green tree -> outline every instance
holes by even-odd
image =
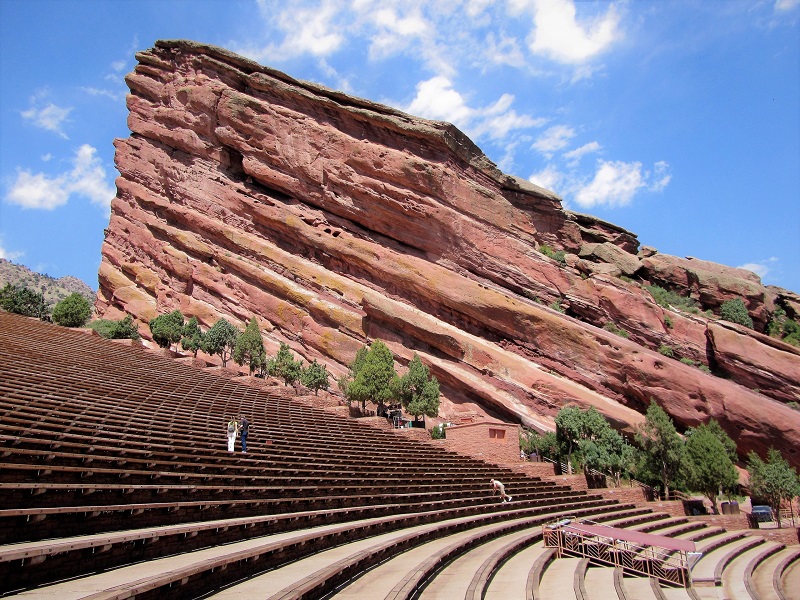
[[[723,490],[732,490],[738,482],[738,475],[731,454],[731,445],[733,445],[733,453],[735,457],[735,444],[724,432],[716,421],[712,420],[708,425],[702,424],[687,431],[686,436],[684,459],[682,466],[686,483],[691,489],[701,492],[711,502],[714,513],[718,515],[717,500],[719,493]]]
[[[222,361],[222,366],[225,367],[233,352],[240,333],[238,329],[231,324],[224,318],[220,318],[205,335],[203,346],[203,351],[211,355],[218,354]]]
[[[67,327],[81,327],[86,324],[90,317],[92,312],[92,308],[89,300],[79,293],[76,292],[71,294],[56,304],[52,313],[52,318],[55,323]]]
[[[666,497],[669,498],[670,486],[677,478],[683,455],[683,442],[668,414],[654,402],[650,403],[645,420],[639,427],[636,436],[637,442],[642,449],[643,468],[644,472],[652,474],[661,484]]]
[[[354,375],[353,379],[347,386],[348,400],[362,403],[362,410],[366,410],[366,403],[369,399],[379,405],[394,397],[391,387],[392,380],[397,377],[394,367],[393,357],[387,346],[380,340],[375,340],[370,346],[369,350],[361,355],[357,354],[356,359],[351,367],[351,371]]]
[[[735,298],[722,303],[720,310],[721,319],[742,325],[752,329],[753,327],[753,322],[744,303],[741,298]]]
[[[204,335],[199,325],[197,318],[193,316],[189,320],[184,326],[183,335],[181,341],[181,345],[184,350],[192,352],[196,359],[198,351],[202,349],[203,345]]]
[[[409,414],[413,415],[416,422],[420,416],[437,417],[440,403],[440,389],[438,380],[430,375],[429,368],[420,359],[416,352],[408,366],[408,371],[401,377],[392,379],[390,385],[393,397],[398,399]]]
[[[109,339],[126,339],[139,340],[141,337],[131,315],[126,315],[123,319],[116,321],[112,321],[108,331],[108,335]]]
[[[751,452],[748,456],[747,468],[749,473],[749,485],[751,497],[762,498],[768,501],[776,515],[778,527],[781,528],[780,509],[783,500],[790,501],[800,494],[800,483],[797,472],[782,456],[778,450],[769,448],[766,463],[755,452]]]
[[[266,354],[258,323],[255,317],[252,317],[242,334],[238,336],[233,353],[233,359],[240,366],[247,362],[251,376],[257,370],[262,369],[266,363]]]
[[[183,335],[184,317],[180,310],[176,310],[169,313],[160,315],[150,320],[149,325],[153,339],[162,348],[169,348],[180,341]]]
[[[358,350],[354,359],[348,367],[348,373],[342,376],[337,379],[337,385],[349,404],[353,400],[349,393],[349,386],[354,380],[358,372],[365,362],[369,350],[367,346],[363,346]]]
[[[8,283],[0,291],[0,307],[9,312],[13,313],[45,320],[49,317],[50,313],[49,307],[42,293],[33,291],[23,286],[18,286]]]
[[[300,376],[300,380],[303,386],[313,390],[316,396],[321,388],[327,390],[329,387],[329,374],[326,366],[319,363],[315,360],[302,370]]]
[[[281,341],[279,349],[275,357],[267,361],[267,370],[269,375],[281,378],[287,386],[293,384],[299,380],[302,369],[302,360],[294,360],[294,356],[289,346]]]
[[[616,487],[620,487],[622,474],[630,471],[634,465],[635,457],[635,449],[627,444],[624,438],[606,422],[606,426],[602,428],[599,435],[581,440],[579,445],[585,467],[605,473],[610,473]]]
[[[562,456],[566,456],[568,474],[572,474],[572,464],[574,455],[581,456],[580,450],[582,442],[599,439],[606,428],[610,427],[604,417],[593,407],[585,411],[575,406],[568,406],[561,409],[555,419],[556,427],[556,436]]]

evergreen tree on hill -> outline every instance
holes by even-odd
[[[200,328],[199,323],[196,317],[191,317],[184,327],[183,332],[183,336],[181,340],[181,345],[184,350],[192,352],[195,359],[198,352],[203,346],[204,334]]]
[[[416,352],[413,358],[409,363],[407,373],[400,378],[395,377],[391,381],[392,396],[400,401],[407,412],[415,417],[415,422],[421,416],[437,417],[440,401],[440,390],[438,380],[430,375],[429,368],[423,364]]]
[[[301,383],[306,387],[313,390],[316,396],[320,389],[329,389],[329,375],[326,366],[318,363],[315,359],[309,366],[301,371],[300,378]]]
[[[58,324],[67,327],[82,327],[90,318],[92,311],[91,303],[81,294],[76,292],[71,294],[56,304],[53,310],[52,317],[53,321]]]
[[[266,354],[258,323],[254,316],[250,321],[241,335],[237,339],[233,355],[234,361],[241,366],[247,361],[249,369],[251,375],[257,370],[264,369],[266,362]]]
[[[180,341],[183,335],[184,317],[180,310],[176,310],[169,313],[160,315],[150,321],[149,325],[153,339],[160,347],[167,349]]]
[[[394,397],[391,385],[392,380],[397,377],[394,367],[393,355],[386,345],[380,340],[375,340],[365,353],[360,351],[351,367],[353,379],[347,386],[347,396],[350,401],[362,402],[362,410],[366,411],[366,403],[369,399],[379,405],[383,404]]]
[[[302,366],[302,360],[295,360],[290,348],[286,343],[281,342],[278,352],[275,356],[267,361],[267,371],[270,375],[283,379],[286,386],[294,384],[300,377]]]
[[[708,425],[703,424],[686,432],[686,437],[683,467],[684,477],[687,484],[691,489],[699,491],[711,502],[714,513],[718,515],[717,497],[720,490],[732,490],[738,481],[738,475],[731,457],[730,447],[733,443],[733,454],[735,458],[735,445],[713,419]]]
[[[639,426],[636,436],[637,442],[643,451],[642,456],[643,461],[641,466],[643,473],[649,473],[661,483],[665,496],[669,499],[670,487],[677,478],[683,458],[683,442],[668,414],[654,402],[650,403],[644,423]]]
[[[228,359],[229,361],[235,348],[236,342],[240,334],[239,330],[231,324],[226,319],[220,318],[205,335],[203,343],[203,351],[211,355],[218,354],[222,361],[222,366],[226,367]]]

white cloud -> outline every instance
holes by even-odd
[[[650,188],[651,191],[658,192],[662,191],[668,185],[671,180],[671,175],[669,165],[666,161],[659,161],[654,164],[654,172],[653,174],[656,179],[651,183]]]
[[[443,76],[437,76],[428,80],[420,82],[416,85],[417,94],[407,109],[409,113],[431,119],[448,121],[459,127],[466,127],[472,117],[474,111],[468,107],[460,93],[453,89],[451,81]]]
[[[599,160],[597,164],[597,169],[592,180],[587,184],[577,185],[574,194],[574,201],[584,208],[591,208],[597,206],[604,206],[615,207],[628,205],[639,191],[646,190],[657,192],[662,191],[670,181],[669,166],[666,162],[660,161],[655,164],[653,172],[644,171],[640,162],[607,161]]]
[[[346,8],[342,4],[331,0],[305,5],[297,3],[286,4],[272,0],[257,0],[260,12],[265,19],[284,35],[280,43],[270,43],[262,47],[245,46],[232,42],[231,47],[236,51],[257,61],[267,62],[305,55],[310,55],[321,58],[329,56],[339,50],[346,41],[347,24],[339,22],[340,14]]]
[[[7,201],[29,209],[52,210],[67,203],[73,194],[86,198],[109,211],[110,203],[115,194],[113,187],[107,182],[105,170],[96,155],[96,148],[84,143],[76,152],[72,162],[72,169],[53,177],[40,173],[33,174],[27,170],[19,170],[15,181],[6,196]]]
[[[532,147],[547,156],[552,156],[553,152],[560,150],[566,147],[571,139],[575,136],[575,131],[570,127],[562,125],[558,125],[548,128],[535,142]]]
[[[609,6],[605,13],[596,17],[588,22],[578,22],[575,3],[571,0],[511,0],[510,5],[513,11],[519,12],[525,10],[533,12],[534,28],[528,39],[529,49],[535,54],[543,55],[557,62],[576,65],[586,62],[608,49],[616,41],[622,36],[619,27],[620,19],[615,5]]]
[[[737,268],[748,270],[753,272],[763,280],[768,275],[772,272],[773,268],[780,260],[776,257],[771,257],[768,259],[739,265]]]
[[[5,248],[3,244],[3,240],[0,238],[0,258],[5,259],[11,261],[15,261],[24,256],[24,252],[18,251],[10,251]]]
[[[71,107],[63,108],[51,102],[42,105],[43,101],[49,92],[44,91],[37,94],[30,98],[30,105],[28,109],[21,112],[21,116],[26,120],[30,121],[35,126],[55,133],[65,139],[69,139],[62,127],[72,109]]]
[[[444,76],[437,76],[417,84],[417,94],[405,111],[429,119],[446,121],[455,125],[476,140],[485,137],[495,140],[503,139],[513,132],[543,125],[545,120],[517,113],[511,106],[514,100],[514,95],[504,94],[494,104],[481,108],[471,108],[461,94],[453,88],[452,82]]]
[[[774,7],[776,11],[789,11],[799,6],[800,6],[800,0],[776,0]]]
[[[485,55],[490,62],[500,65],[507,65],[518,68],[525,66],[525,58],[516,38],[502,35],[497,36],[494,32],[490,32],[486,39]]]
[[[598,152],[603,148],[597,141],[593,141],[579,147],[574,150],[564,153],[563,156],[571,165],[575,166],[585,155]]]
[[[564,179],[564,174],[559,171],[555,166],[549,164],[542,171],[533,174],[529,176],[529,181],[546,189],[555,191],[556,189]]]
[[[124,99],[126,92],[122,89],[116,91],[108,89],[89,87],[82,87],[79,89],[92,96],[103,96],[116,101]],[[114,78],[115,82],[118,78],[115,74]]]

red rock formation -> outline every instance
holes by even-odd
[[[663,256],[650,249],[639,254],[635,235],[603,221],[563,210],[557,195],[499,171],[468,138],[450,124],[423,120],[386,107],[294,79],[223,50],[188,42],[158,42],[152,50],[138,54],[139,65],[127,78],[130,138],[115,141],[118,191],[102,251],[97,312],[113,318],[126,311],[142,322],[176,308],[209,327],[222,315],[242,324],[255,314],[270,345],[286,340],[305,359],[318,358],[339,374],[368,339],[383,338],[403,365],[416,351],[442,382],[445,418],[475,411],[547,430],[560,407],[567,402],[596,406],[623,429],[642,421],[641,412],[653,398],[686,427],[714,416],[740,443],[740,450],[800,447],[800,414],[782,403],[800,398],[800,351],[749,330],[660,308],[638,282],[649,282],[692,294],[712,310],[730,295],[742,295],[761,327],[782,291],[766,291],[754,275],[700,261]],[[707,364],[730,379],[721,379],[658,353],[666,344],[679,356]],[[567,252],[565,265],[538,252],[542,244]],[[601,328],[609,322],[628,333],[628,340]]]

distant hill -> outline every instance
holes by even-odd
[[[65,276],[57,279],[45,274],[36,273],[23,265],[19,265],[5,259],[0,259],[0,289],[8,283],[15,285],[23,286],[35,291],[44,293],[45,299],[51,307],[70,294],[77,292],[84,296],[94,305],[95,293],[84,281],[72,276]]]

